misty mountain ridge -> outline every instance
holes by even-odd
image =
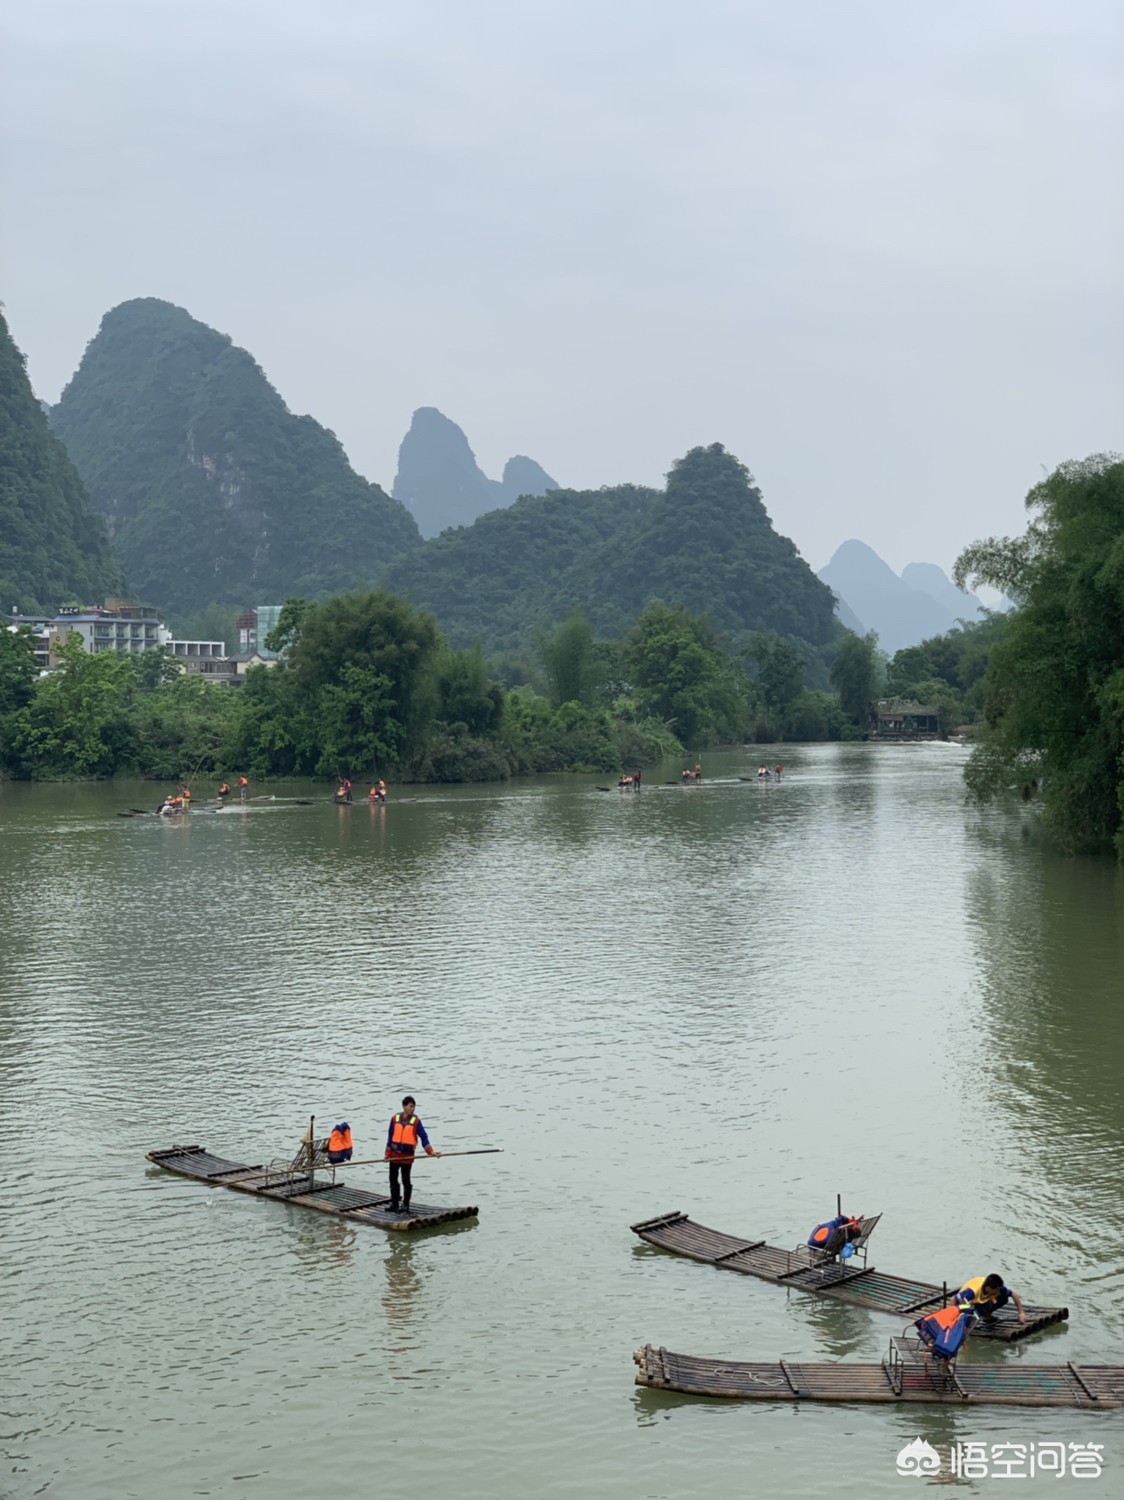
[[[467,646],[479,640],[487,652],[531,652],[538,632],[555,627],[580,609],[603,638],[620,638],[652,598],[708,615],[714,628],[744,644],[754,631],[771,631],[798,643],[814,672],[830,655],[839,634],[831,591],[817,579],[792,542],[775,531],[759,491],[745,467],[719,444],[693,449],[673,465],[664,491],[629,484],[593,491],[553,490],[541,497],[524,496],[509,507],[482,515],[474,523],[426,542],[419,552],[391,566],[386,586],[434,614],[452,645]]]
[[[411,425],[399,448],[398,469],[392,491],[394,497],[409,508],[423,537],[432,538],[447,529],[469,524],[488,511],[506,507],[524,495],[540,496],[561,486],[533,460],[518,454],[507,461],[500,481],[489,479],[480,468],[463,430],[433,406],[415,410]]]
[[[353,471],[336,436],[310,417],[293,414],[250,354],[179,307],[155,298],[125,301],[107,314],[50,418],[85,484],[94,508],[106,520],[115,554],[136,594],[170,612],[189,613],[216,602],[236,606],[300,595],[315,597],[376,584],[389,562],[422,544],[417,528],[407,509]]]
[[[978,620],[986,611],[977,596],[959,590],[939,566],[929,563],[910,563],[899,577],[866,543],[850,539],[838,548],[828,564],[817,575],[838,596],[840,621],[848,623],[847,615],[878,635],[880,648],[892,656],[897,651],[953,629],[960,620]]]

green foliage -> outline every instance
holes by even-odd
[[[9,768],[18,763],[13,747],[13,738],[18,716],[32,700],[35,689],[37,670],[32,637],[28,629],[14,631],[0,627],[0,768]]]
[[[144,652],[139,655],[126,658],[135,674],[138,686],[144,691],[152,691],[165,683],[173,681],[180,676],[181,670],[165,647],[161,646]]]
[[[523,687],[507,694],[503,735],[514,769],[526,772],[580,770],[610,774],[656,763],[670,756],[682,754],[683,748],[666,726],[650,720],[627,719],[605,708],[591,708],[572,701],[554,709],[548,700]]]
[[[136,678],[127,658],[112,652],[88,655],[76,632],[59,649],[60,667],[39,684],[30,702],[10,717],[12,761],[25,775],[55,777],[92,777],[110,774],[128,759],[127,712],[136,689]]]
[[[751,693],[747,678],[721,652],[707,618],[694,617],[684,606],[670,608],[658,600],[647,605],[627,640],[624,662],[631,681],[638,717],[651,717],[665,724],[685,747],[696,747],[741,737],[749,722]]]
[[[801,692],[787,710],[776,738],[788,742],[820,742],[858,737],[857,726],[844,715],[839,700],[828,694],[806,690]]]
[[[295,595],[318,597],[376,581],[389,561],[421,545],[409,511],[353,471],[337,438],[311,418],[293,415],[250,355],[179,308],[153,298],[126,302],[108,313],[50,419],[85,482],[94,506],[109,522],[114,549],[136,592],[174,614],[190,615],[215,602],[237,608]]]
[[[240,696],[225,686],[211,684],[197,676],[188,676],[173,667],[173,676],[138,693],[132,701],[127,722],[127,748],[116,770],[128,770],[177,782],[198,773],[211,773],[235,763],[233,757]]]
[[[755,663],[757,671],[756,684],[764,709],[775,720],[780,721],[784,719],[804,688],[804,661],[791,644],[774,636],[759,633],[752,638],[748,653]]]
[[[256,715],[262,738],[246,746],[260,772],[264,753],[274,774],[362,774],[401,768],[423,741],[434,712],[433,674],[440,642],[433,619],[388,594],[367,592],[338,596],[319,604],[290,599],[284,606],[276,633],[269,639],[287,647],[286,662],[247,675],[255,679],[268,672],[268,683],[255,684]]]
[[[866,726],[874,698],[878,674],[877,653],[877,635],[871,631],[863,638],[849,631],[841,644],[831,668],[830,681],[838,694],[842,711],[855,727]]]
[[[990,654],[985,682],[983,731],[967,771],[970,790],[983,801],[1005,792],[1041,796],[1047,824],[1062,847],[1072,850],[1103,848],[1113,840],[1124,858],[1124,692],[1124,460],[1111,454],[1063,464],[1026,496],[1032,519],[1025,537],[989,540],[968,549],[957,562],[956,575],[1001,587],[1020,603]]]
[[[980,621],[964,624],[942,636],[930,638],[919,645],[899,650],[887,665],[886,695],[930,702],[922,690],[925,684],[937,683],[960,699],[960,722],[972,722],[977,718],[982,698],[982,683],[992,648],[1003,638],[1009,624],[1009,615],[995,614]]]
[[[576,611],[552,634],[542,636],[539,646],[539,654],[548,684],[551,702],[556,709],[565,703],[579,703],[589,707],[595,701],[601,682],[592,627],[581,611]]]
[[[468,651],[453,651],[443,646],[436,667],[437,717],[441,723],[470,737],[485,740],[497,734],[502,724],[504,705],[503,689],[490,678],[481,648],[477,645]]]
[[[61,442],[53,435],[27,378],[23,357],[12,339],[5,321],[0,315],[0,608],[6,615],[13,606],[29,612],[54,611],[64,597],[77,594],[86,605],[103,599],[122,587],[119,572],[111,557],[103,523],[93,512],[80,479]]]
[[[87,656],[77,635],[63,648],[61,669],[36,682],[27,638],[6,634],[0,641],[0,753],[11,774],[34,777],[101,776],[123,771],[169,779],[245,771],[255,780],[281,776],[396,775],[401,779],[466,780],[502,778],[517,772],[579,770],[617,774],[717,743],[743,738],[756,718],[758,699],[740,664],[722,648],[706,620],[653,601],[625,643],[591,641],[586,623],[578,620],[557,635],[558,662],[573,670],[568,680],[556,662],[555,682],[601,683],[591,702],[554,702],[525,685],[508,693],[492,678],[480,647],[458,652],[444,645],[430,616],[386,593],[355,593],[316,603],[294,598],[283,607],[275,643],[286,651],[278,664],[251,668],[241,691],[181,673],[162,650],[135,657],[106,652]],[[835,699],[805,690],[788,703],[782,728],[787,737],[820,738],[843,729]]]
[[[37,671],[33,637],[27,628],[12,630],[0,625],[0,716],[24,707],[33,695]]]
[[[310,602],[302,598],[287,598],[279,613],[277,625],[266,636],[262,644],[266,650],[281,653],[286,652],[297,640],[305,616],[311,607]]]
[[[692,450],[674,465],[663,493],[630,485],[585,492],[560,490],[482,516],[470,526],[447,532],[389,569],[386,585],[434,613],[454,645],[480,641],[489,655],[526,653],[542,635],[552,633],[579,610],[599,638],[618,639],[626,635],[653,597],[710,617],[714,627],[742,646],[754,631],[767,630],[795,642],[811,673],[826,681],[826,660],[839,636],[831,591],[815,577],[789,540],[776,534],[750,474],[736,459],[717,444]]]

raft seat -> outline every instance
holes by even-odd
[[[814,1249],[805,1243],[798,1246],[790,1253],[790,1269],[785,1275],[790,1276],[801,1270],[826,1267],[834,1263],[844,1264],[856,1270],[867,1270],[868,1242],[882,1215],[882,1213],[863,1219],[861,1233],[855,1239],[848,1241],[846,1230],[841,1227],[835,1230],[822,1248]],[[843,1261],[842,1252],[849,1242],[854,1252]]]
[[[891,1338],[887,1356],[883,1361],[883,1368],[896,1395],[901,1396],[904,1385],[924,1382],[940,1394],[956,1394],[966,1401],[970,1396],[957,1377],[955,1358],[948,1360],[931,1355],[921,1339],[904,1332],[902,1336]]]

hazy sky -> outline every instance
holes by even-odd
[[[1124,445],[1123,8],[1119,0],[632,0],[190,0],[12,0],[1,57],[3,300],[38,393],[53,402],[109,307],[141,294],[171,299],[251,351],[294,411],[310,413],[338,434],[357,469],[389,488],[413,408],[433,404],[464,427],[484,469],[497,478],[508,455],[527,452],[568,486],[656,482],[687,447],[720,440],[755,472],[774,522],[818,569],[846,537],[862,537],[896,567],[917,559],[949,565],[962,544],[984,533],[1022,530],[1025,490],[1061,459]]]

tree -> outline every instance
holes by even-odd
[[[467,651],[452,651],[446,648],[439,655],[436,670],[437,700],[437,717],[448,726],[463,725],[468,734],[478,737],[486,737],[497,733],[501,726],[504,708],[504,692],[490,677],[481,649],[478,645]]]
[[[1101,848],[1114,839],[1123,858],[1124,764],[1124,459],[1104,454],[1063,464],[1029,492],[1026,503],[1033,517],[1024,537],[986,540],[969,547],[957,562],[954,576],[961,587],[965,580],[999,587],[1019,604],[990,655],[986,674],[983,732],[966,771],[970,791],[982,801],[1012,790],[1028,798],[1037,787],[1049,826],[1062,847],[1072,850]]]
[[[743,674],[734,670],[718,647],[705,617],[693,617],[683,605],[671,610],[660,601],[650,602],[628,638],[625,659],[639,715],[656,718],[672,729],[683,746],[700,745],[731,734],[744,732],[748,717],[749,688]]]
[[[593,703],[598,685],[598,665],[592,627],[580,610],[576,610],[552,635],[543,636],[539,643],[539,654],[547,680],[552,705],[557,709],[564,703],[574,702],[588,706]]]
[[[266,650],[284,654],[298,640],[303,622],[312,605],[305,598],[292,597],[286,599],[280,611],[277,624],[273,630],[267,634],[262,644]]]
[[[757,687],[766,710],[778,724],[798,698],[804,686],[804,663],[798,652],[789,642],[765,633],[757,633],[751,640],[749,653],[757,667]]]
[[[0,716],[25,706],[33,696],[37,670],[33,637],[28,629],[10,630],[0,625]]]
[[[165,646],[161,646],[127,658],[134,671],[138,685],[144,691],[153,691],[163,684],[172,681],[181,674],[181,670]]]
[[[402,600],[380,591],[337,596],[321,604],[287,601],[273,639],[283,637],[290,643],[287,664],[270,670],[282,673],[291,689],[290,709],[316,727],[320,737],[319,771],[333,774],[352,769],[398,766],[423,748],[424,736],[435,710],[432,670],[441,641],[434,621]]]
[[[830,673],[831,684],[837,691],[843,713],[858,727],[867,723],[875,692],[878,670],[877,656],[877,635],[872,631],[862,638],[849,631],[840,646]]]
[[[112,774],[127,754],[129,739],[126,714],[136,688],[136,678],[129,659],[112,651],[89,655],[76,631],[58,650],[59,668],[39,684],[32,700],[12,716],[12,744],[20,769],[29,775],[89,777]]]

